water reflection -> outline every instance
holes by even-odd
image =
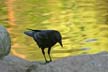
[[[63,0],[43,0],[45,1],[38,0],[40,1],[32,0],[16,0],[14,6],[16,21],[16,27],[13,28],[12,43],[13,45],[12,50],[12,54],[16,55],[21,57],[21,55],[25,57],[22,58],[25,58],[29,60],[43,60],[43,57],[40,50],[35,42],[31,38],[24,35],[23,32],[26,31],[26,28],[37,29],[52,29],[57,30],[62,33],[63,39],[63,43],[64,47],[62,48],[57,44],[52,48],[52,52],[51,54],[54,59],[63,57],[68,56],[81,54],[86,53],[95,53],[101,51],[107,50],[108,51],[107,47],[108,43],[108,25],[104,23],[106,22],[105,18],[103,18],[104,15],[102,14],[108,14],[106,10],[107,10],[107,6],[105,6],[104,1],[105,0],[99,0],[98,2],[94,0],[90,1],[86,0]],[[102,6],[97,4],[101,4],[102,2]],[[103,7],[103,10],[99,8]],[[18,45],[15,45],[16,44]]]

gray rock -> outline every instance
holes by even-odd
[[[11,42],[9,34],[7,30],[2,26],[0,26],[0,58],[2,58],[7,55],[9,54],[11,46]]]
[[[26,71],[31,65],[31,63],[27,61],[17,57],[13,56],[6,56],[1,60],[0,61],[0,72],[26,72]]]
[[[108,70],[108,52],[101,52],[101,53],[90,55],[83,55],[71,57],[68,57],[63,59],[57,60],[47,64],[40,64],[36,62],[37,63],[33,63],[33,66],[31,68],[31,72],[107,72]]]
[[[72,56],[74,57],[69,56],[71,57],[66,57],[62,59],[56,60],[52,62],[46,64],[41,62],[30,62],[14,56],[9,56],[9,55],[4,57],[1,61],[0,59],[0,72],[108,72],[108,52],[100,52],[102,53],[95,54],[89,55],[91,54],[86,55]]]

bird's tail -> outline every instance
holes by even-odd
[[[36,30],[27,28],[27,30],[36,31],[34,32],[39,32],[41,30]]]
[[[28,29],[26,30],[34,30],[32,29],[26,28]]]

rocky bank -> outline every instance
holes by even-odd
[[[73,56],[67,57],[60,59],[54,61],[46,64],[42,62],[35,62],[37,61],[33,62],[27,61],[17,57],[8,55],[9,56],[6,56],[2,59],[0,61],[0,72],[108,72],[108,53],[106,52],[101,52],[97,54],[95,54],[89,55],[91,54],[85,55]]]

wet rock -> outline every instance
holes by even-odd
[[[95,42],[99,39],[93,38],[89,38],[91,39],[87,39],[83,42]]]
[[[0,26],[0,59],[9,54],[11,46],[11,42],[9,34],[7,30],[2,26]]]
[[[0,61],[0,72],[26,72],[26,71],[29,67],[31,64],[31,63],[27,61],[17,57],[13,56],[6,56],[1,60]]]
[[[97,54],[91,54],[91,55],[89,54],[76,56],[70,57],[72,56],[68,57],[67,57],[60,59],[54,61],[49,63],[39,62],[36,61],[34,62],[27,61],[23,59],[13,56],[9,56],[9,55],[4,57],[1,61],[0,59],[0,72],[108,72],[108,52],[101,52]]]
[[[71,57],[67,57],[63,59],[61,59],[51,62],[47,64],[40,64],[36,62],[37,63],[33,63],[33,66],[31,68],[31,72],[107,72],[108,70],[108,56],[106,55],[103,56],[103,52],[100,53],[91,55],[87,54],[89,55],[83,55]],[[108,52],[104,53],[107,54],[108,54]]]

